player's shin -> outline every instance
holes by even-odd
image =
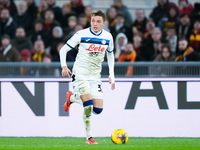
[[[85,101],[83,104],[84,107],[83,118],[84,123],[86,132],[86,137],[87,141],[91,136],[92,138],[91,131],[91,115],[93,108],[93,100],[87,100],[89,101]]]

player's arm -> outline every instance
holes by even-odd
[[[113,51],[114,47],[113,44],[113,40],[111,37],[111,40],[109,44],[109,46],[107,50],[107,56],[109,71],[109,82],[111,85],[111,89],[114,90],[115,88],[115,84],[114,69],[114,63],[115,61]]]
[[[72,75],[72,73],[68,67],[67,68],[66,59],[67,52],[77,45],[78,44],[80,43],[80,39],[81,39],[79,34],[78,32],[74,34],[61,49],[60,52],[60,59],[62,70],[62,76],[64,77],[68,76],[69,78],[71,73]]]
[[[72,49],[70,48],[66,43],[61,49],[59,53],[60,55],[60,59],[62,70],[62,76],[64,77],[68,76],[69,78],[71,73],[72,74],[70,70],[71,69],[68,69],[66,62],[66,56],[68,51]]]
[[[109,69],[109,82],[111,85],[111,89],[114,90],[115,88],[115,84],[114,69],[114,56],[113,52],[107,52],[108,65]]]

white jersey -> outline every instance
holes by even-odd
[[[72,72],[75,74],[75,78],[79,80],[93,80],[98,79],[101,77],[100,72],[101,74],[102,64],[103,60],[104,62],[105,51],[112,53],[112,52],[114,48],[113,43],[113,39],[111,34],[103,29],[97,34],[92,31],[90,26],[90,28],[85,29],[79,31],[75,34],[67,41],[66,46],[67,44],[70,48],[74,48],[74,47],[79,44],[79,48],[75,63],[74,64]]]

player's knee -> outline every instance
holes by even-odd
[[[103,111],[103,108],[101,108],[93,107],[93,113],[98,115],[99,114]]]

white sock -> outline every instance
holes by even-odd
[[[80,104],[82,107],[83,103],[82,100],[81,100],[79,96],[79,99],[76,95],[76,98],[74,94],[70,96],[70,100],[71,102]]]
[[[91,136],[92,138],[91,129],[91,115],[93,108],[93,106],[91,105],[89,106],[84,107],[83,119],[85,127],[86,133],[86,140],[88,140]]]

